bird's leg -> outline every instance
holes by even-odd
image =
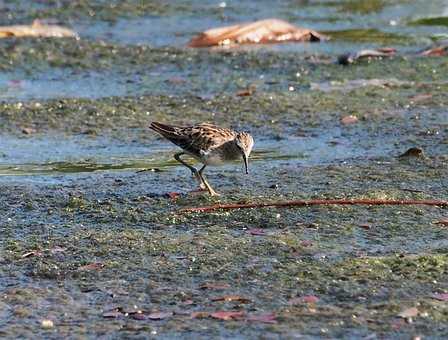
[[[220,196],[220,194],[215,191],[214,190],[209,184],[206,180],[202,173],[203,173],[204,170],[206,166],[205,164],[198,172],[199,175],[201,179],[203,184],[208,191],[211,196]]]
[[[184,152],[180,152],[176,154],[175,153],[174,157],[176,160],[188,168],[189,168],[192,173],[193,176],[198,180],[200,187],[202,190],[206,189],[206,187],[203,183],[202,179],[197,169],[187,163],[180,158],[180,156],[185,154]]]

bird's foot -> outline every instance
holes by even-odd
[[[214,189],[209,188],[208,191],[211,197],[217,197],[221,196],[220,194],[213,190]]]

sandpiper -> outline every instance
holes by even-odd
[[[207,165],[220,165],[228,161],[243,160],[246,174],[248,174],[248,159],[253,147],[254,141],[251,135],[246,132],[239,132],[224,128],[221,128],[208,123],[203,123],[192,126],[184,127],[152,122],[150,128],[181,148],[183,152],[175,153],[174,158],[189,169],[199,182],[201,189],[206,189],[212,197],[220,195],[209,185],[204,176],[203,172]],[[204,165],[198,170],[184,161],[179,157],[186,154],[188,154]]]

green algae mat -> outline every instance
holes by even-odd
[[[445,43],[447,6],[444,1],[280,1],[202,2],[193,1],[126,1],[7,2],[0,12],[2,25],[25,24],[37,19],[59,22],[77,31],[81,39],[0,39],[0,337],[5,338],[101,338],[362,339],[442,339],[448,337],[448,208],[441,206],[312,206],[184,213],[183,209],[221,204],[247,204],[296,200],[351,199],[386,200],[448,200],[448,60],[446,56],[422,56],[420,51]],[[207,179],[222,196],[214,199],[195,192],[196,184],[190,173],[172,158],[177,149],[148,130],[150,120],[181,124],[205,122],[250,131],[256,141],[247,176],[240,161],[207,170]],[[204,29],[275,16],[332,36],[332,40],[319,44],[289,44],[219,49],[190,49],[185,47],[191,37]],[[337,63],[340,54],[383,47],[397,49],[392,57],[360,59],[348,66]]]

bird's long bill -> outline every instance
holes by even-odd
[[[243,155],[243,157],[245,168],[245,173],[248,174],[249,174],[248,165],[248,157],[245,155]]]

